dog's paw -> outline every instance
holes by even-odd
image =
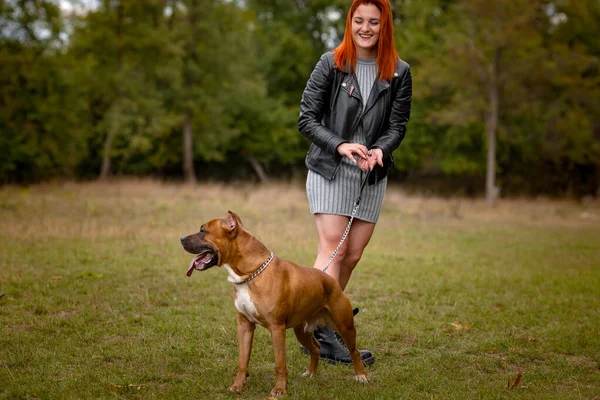
[[[359,375],[355,375],[355,379],[357,382],[364,383],[368,383],[369,381],[369,379],[367,375],[362,375],[363,374]]]
[[[314,376],[314,372],[312,372],[309,370],[305,371],[302,375],[302,377],[310,378]]]
[[[287,392],[288,391],[284,388],[280,388],[276,387],[271,391],[270,396],[273,397],[277,397],[285,395]]]
[[[228,391],[232,392],[237,393],[241,392],[244,386],[244,383],[240,384],[234,383],[228,389]]]

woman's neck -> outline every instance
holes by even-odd
[[[373,59],[377,58],[377,49],[375,48],[367,50],[368,49],[363,49],[357,48],[357,58],[362,59]]]

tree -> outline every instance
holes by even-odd
[[[536,93],[530,91],[540,81],[536,77],[544,73],[544,61],[546,54],[543,48],[538,23],[543,13],[540,1],[514,0],[492,3],[481,0],[461,0],[450,6],[447,22],[441,27],[439,34],[443,39],[443,46],[438,54],[431,55],[423,63],[422,76],[433,94],[450,94],[449,103],[431,114],[431,118],[440,123],[463,127],[478,126],[484,129],[487,147],[486,184],[486,198],[492,206],[499,194],[499,189],[496,185],[497,139],[502,118],[501,111],[512,107]]]
[[[164,5],[154,0],[145,0],[137,2],[107,0],[101,3],[97,9],[80,16],[76,15],[71,18],[75,28],[65,60],[69,63],[79,97],[84,99],[86,114],[82,119],[88,123],[88,139],[92,148],[98,148],[102,141],[100,178],[105,178],[114,172],[138,171],[143,172],[151,170],[153,166],[148,162],[156,144],[155,139],[162,137],[172,124],[172,119],[164,105],[164,97],[160,89],[176,78],[173,70],[176,66],[176,47],[170,46],[163,15]],[[144,159],[133,166],[132,160]],[[118,162],[117,167],[113,167],[114,160]]]
[[[24,182],[46,178],[53,175],[70,175],[84,152],[83,143],[73,134],[77,122],[70,112],[76,102],[61,62],[61,39],[62,21],[58,7],[51,1],[5,1],[0,4],[0,150],[2,155],[0,163],[0,182]]]
[[[252,125],[258,114],[266,115],[270,112],[269,103],[263,103],[265,82],[259,72],[253,30],[254,21],[251,14],[230,2],[187,0],[174,2],[172,6],[177,15],[172,15],[172,41],[181,48],[181,86],[170,89],[171,109],[174,114],[180,115],[183,123],[184,173],[186,181],[191,182],[196,180],[193,159],[211,162],[224,162],[227,153],[246,132],[244,127]],[[257,112],[245,113],[254,104],[266,105],[261,109],[252,108]],[[252,133],[260,134],[260,129]]]
[[[559,177],[554,183],[568,193],[580,196],[600,193],[600,43],[596,39],[600,33],[600,2],[596,0],[567,1],[549,1],[547,5],[548,23],[544,34],[550,54],[549,63],[553,76],[547,83],[549,88],[548,103],[543,116],[543,122],[546,128],[542,145],[545,154],[544,161],[547,170],[550,165],[553,176]]]

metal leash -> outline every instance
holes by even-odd
[[[366,174],[362,181],[359,194],[354,203],[353,208],[350,219],[346,228],[343,234],[340,242],[325,266],[322,270],[324,272],[328,269],[330,265],[336,256],[347,237],[349,233],[352,224],[358,209],[359,209],[361,199],[363,191],[369,176],[370,169],[368,169]],[[362,170],[361,173],[362,176]]]

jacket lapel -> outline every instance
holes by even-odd
[[[355,74],[351,73],[345,76],[341,84],[342,86],[342,90],[346,92],[346,94],[359,100],[362,105],[363,101]]]
[[[365,108],[365,114],[371,109],[376,102],[381,93],[382,93],[389,89],[391,83],[385,80],[379,81],[378,79],[374,84],[371,92],[368,99],[368,102]]]

